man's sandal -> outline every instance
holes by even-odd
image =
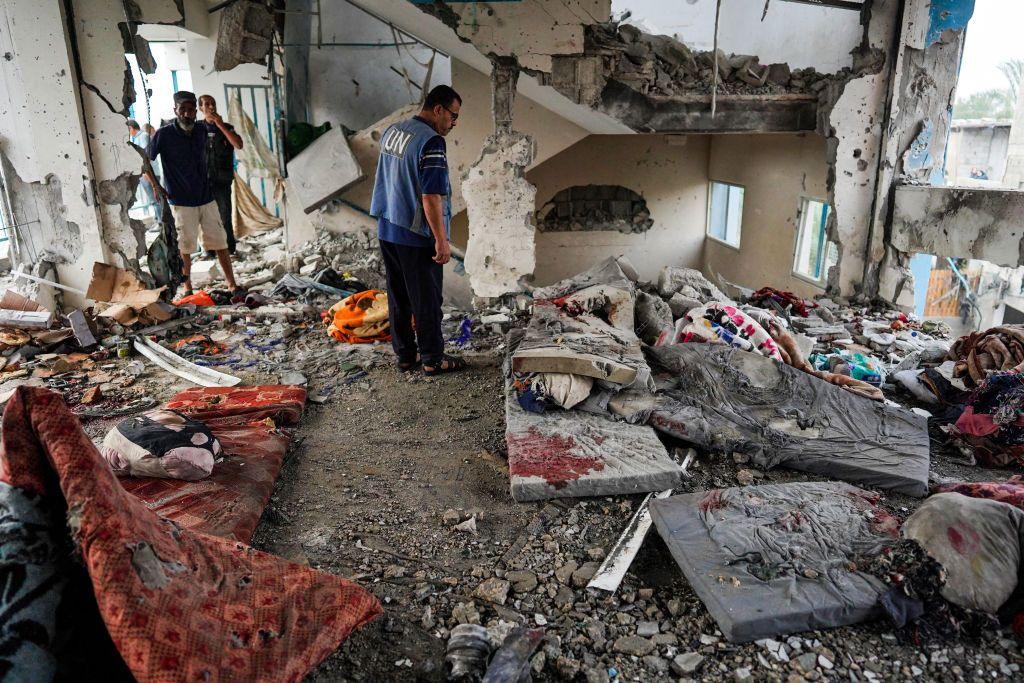
[[[419,367],[421,362],[419,358],[418,358],[413,361],[405,362],[398,362],[397,367],[400,372],[409,372]]]
[[[447,355],[443,355],[440,363],[429,369],[425,364],[422,370],[426,376],[433,376],[462,370],[468,367],[468,364],[464,358],[451,356]]]

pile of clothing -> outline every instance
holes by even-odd
[[[338,341],[349,343],[371,343],[379,341],[390,341],[387,293],[380,290],[366,290],[347,297],[332,306],[327,313],[328,327],[328,334]]]
[[[955,424],[955,433],[971,446],[979,462],[988,466],[1005,467],[1015,463],[1024,465],[1024,375],[1014,371],[1004,372],[1000,371],[988,375],[968,398],[963,410]]]
[[[1024,325],[1005,325],[978,332],[972,333],[957,340],[950,349],[949,358],[955,361],[954,376],[962,379],[969,388],[982,384],[989,372],[1000,370],[1019,373],[1024,370]]]

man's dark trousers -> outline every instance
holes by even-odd
[[[423,365],[436,366],[442,361],[444,346],[441,324],[443,266],[433,261],[434,248],[407,246],[385,241],[379,241],[386,272],[390,327],[393,348],[400,362],[414,362],[418,348]],[[415,333],[412,327],[415,318]]]
[[[236,251],[236,239],[233,231],[232,196],[232,187],[230,184],[226,185],[213,184],[213,193],[227,237],[228,247],[229,253],[234,254]]]

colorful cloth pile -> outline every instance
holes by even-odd
[[[1024,476],[1016,475],[1003,482],[953,482],[938,484],[932,487],[932,493],[957,493],[974,498],[988,499],[1009,504],[1024,510]]]
[[[332,306],[328,313],[329,324],[328,332],[331,337],[339,341],[350,343],[368,343],[390,340],[387,294],[379,290],[367,290],[349,296]]]
[[[816,302],[805,300],[791,292],[778,290],[771,287],[763,287],[752,294],[748,299],[750,303],[766,308],[769,301],[777,304],[780,310],[784,310],[788,307],[792,307],[792,311],[802,317],[809,317],[811,309],[815,309],[820,306]]]
[[[0,640],[5,644],[0,663],[7,680],[51,680],[66,660],[61,651],[76,623],[100,616],[121,659],[137,681],[201,680],[298,681],[360,626],[381,613],[379,602],[359,585],[256,550],[238,541],[194,532],[159,516],[123,488],[59,395],[39,388],[20,387],[9,401],[3,416],[0,454],[0,522],[4,527],[0,583],[7,587],[0,599]],[[96,600],[91,610],[67,611],[69,601],[82,599],[81,579],[85,573]],[[89,672],[103,671],[105,651],[97,650],[89,664]],[[64,546],[73,543],[82,562],[72,561]]]
[[[1004,467],[1014,463],[1024,464],[1024,376],[1015,372],[996,372],[989,375],[969,398],[966,406],[955,424],[956,431],[971,445],[979,462],[989,466]]]
[[[885,372],[880,362],[876,359],[868,355],[852,352],[841,348],[831,353],[825,354],[813,354],[808,358],[812,365],[817,369],[845,375],[868,383],[877,386],[885,380]]]
[[[208,335],[202,334],[196,334],[177,341],[174,345],[175,351],[184,358],[194,358],[200,356],[212,356],[226,353],[227,347],[223,344],[213,341]]]
[[[987,374],[994,371],[1024,372],[1024,325],[1005,325],[980,332],[975,332],[960,338],[951,346],[948,358],[957,362],[953,376],[962,379],[969,388],[979,385],[984,381]]]
[[[775,342],[765,329],[754,319],[734,306],[718,302],[710,302],[705,305],[692,309],[676,322],[675,343],[701,342],[724,343],[746,351],[756,352],[779,361],[784,362]]]

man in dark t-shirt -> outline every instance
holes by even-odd
[[[243,142],[231,124],[224,122],[218,113],[215,99],[211,95],[205,94],[200,96],[198,101],[199,109],[209,129],[207,153],[208,170],[213,193],[227,237],[229,254],[234,254],[236,250],[236,241],[233,229],[232,203],[231,203],[234,174],[234,151],[243,149]]]
[[[212,192],[207,165],[206,153],[209,124],[196,121],[196,96],[187,90],[174,93],[175,118],[172,122],[159,128],[152,137],[147,152],[151,161],[161,160],[163,171],[163,187],[150,174],[146,174],[158,196],[167,196],[178,233],[178,246],[183,260],[186,295],[191,293],[191,255],[197,251],[200,234],[205,249],[214,251],[223,270],[228,287],[237,295],[243,294],[236,286],[226,236]]]

